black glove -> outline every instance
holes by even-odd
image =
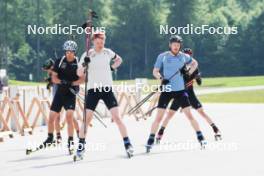
[[[110,65],[110,67],[111,71],[115,71],[115,69],[111,67],[113,66]]]
[[[64,80],[61,80],[61,85],[64,85],[69,87],[72,86],[72,82]]]
[[[52,65],[53,67],[55,63],[53,59],[49,59],[46,61],[45,62],[42,67],[43,70],[48,70],[52,68]]]
[[[184,75],[188,75],[189,73],[189,71],[186,66],[184,66],[180,69],[180,73],[184,76]]]
[[[50,89],[53,84],[50,82],[46,85],[46,89],[49,90],[50,90]]]
[[[162,79],[162,83],[160,84],[164,85],[167,85],[170,81],[167,79]]]
[[[201,86],[202,84],[202,80],[200,72],[196,77],[195,79],[198,85]]]
[[[83,67],[86,67],[90,62],[90,57],[86,56],[85,56],[83,64],[82,62]]]
[[[52,85],[53,84],[52,81],[51,77],[47,77],[49,78],[45,78],[44,81],[49,83],[47,85],[46,87],[49,91],[50,89],[50,88]]]

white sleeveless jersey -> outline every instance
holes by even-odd
[[[88,85],[87,83],[88,89],[89,89],[101,87],[112,86],[113,82],[111,69],[110,68],[110,64],[111,60],[115,57],[116,54],[110,49],[106,48],[102,49],[99,53],[94,50],[95,49],[90,49],[89,52],[90,62],[88,68]],[[86,52],[82,54],[79,64],[80,64],[84,63],[84,59],[86,55]]]

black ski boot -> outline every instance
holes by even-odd
[[[150,153],[150,149],[151,150],[155,140],[155,134],[150,134],[149,138],[145,147],[146,147],[146,153]]]

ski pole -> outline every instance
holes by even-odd
[[[155,91],[150,93],[149,95],[148,95],[142,100],[132,108],[128,111],[128,114],[131,114],[135,112],[147,101],[160,89],[163,85],[158,86],[160,87],[156,89],[155,90]],[[177,70],[172,76],[170,76],[168,80],[170,80],[181,71],[179,70],[181,69]]]
[[[94,115],[97,120],[106,128],[107,128],[107,126],[101,119],[101,114],[97,111],[93,111],[96,113]],[[75,95],[84,103],[85,100],[77,93],[71,88],[70,87],[70,91]],[[84,110],[85,112],[85,107]]]

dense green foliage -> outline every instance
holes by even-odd
[[[182,35],[185,47],[192,47],[194,50],[194,56],[199,62],[203,75],[208,76],[264,75],[264,60],[261,52],[264,48],[264,0],[187,0],[189,1],[178,0],[94,0],[93,8],[97,11],[99,17],[96,21],[95,26],[105,26],[107,34],[107,47],[110,47],[123,57],[124,61],[122,66],[118,71],[118,79],[131,79],[137,77],[151,77],[151,71],[157,55],[168,48],[168,41],[169,35],[160,35],[160,25],[179,26],[185,26],[190,23],[199,26],[206,24],[213,26],[234,26],[238,27],[238,34],[234,35],[210,35],[206,34],[202,35]],[[59,56],[63,54],[62,45],[65,40],[72,38],[76,40],[79,46],[78,57],[85,49],[85,35],[27,35],[27,25],[50,26],[57,24],[64,26],[75,25],[80,25],[86,20],[89,6],[87,0],[76,0],[72,1],[64,0],[0,0],[0,48],[1,68],[7,68],[9,77],[20,80],[28,80],[31,72],[34,76],[34,80],[42,80],[44,75],[40,68],[43,62],[49,58],[54,58],[55,51]]]

